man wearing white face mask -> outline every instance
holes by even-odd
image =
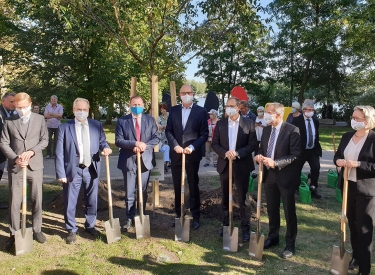
[[[4,122],[4,126],[1,138],[0,147],[4,154],[8,159],[8,178],[10,191],[9,194],[10,216],[10,227],[11,235],[6,246],[7,250],[11,249],[15,241],[14,237],[15,231],[20,230],[20,209],[22,201],[22,168],[27,166],[27,180],[30,187],[32,206],[32,217],[34,237],[39,243],[44,243],[46,238],[41,231],[42,223],[42,193],[43,171],[43,158],[42,151],[48,144],[48,134],[44,118],[40,115],[31,112],[31,107],[32,103],[29,95],[25,93],[17,93],[14,98],[14,103],[18,114],[7,118]]]
[[[190,211],[193,217],[193,229],[198,229],[200,225],[199,221],[200,215],[200,206],[199,179],[198,174],[200,162],[202,158],[202,147],[208,139],[208,126],[207,122],[208,118],[207,111],[203,108],[193,103],[194,95],[194,91],[190,85],[183,85],[180,90],[180,97],[183,104],[172,107],[169,116],[165,132],[170,148],[171,168],[175,194],[175,206],[176,216],[179,218],[181,214],[181,183],[182,161],[182,153],[186,154],[186,159],[185,168],[189,187],[190,201]],[[173,219],[172,226],[174,226],[175,219]]]
[[[75,118],[59,126],[57,136],[55,165],[56,167],[56,179],[63,184],[64,206],[64,214],[65,226],[68,233],[66,240],[67,245],[75,242],[78,229],[75,217],[77,201],[81,187],[83,185],[85,200],[85,231],[94,237],[100,234],[95,228],[97,213],[98,187],[100,175],[100,166],[101,162],[99,150],[101,150],[105,156],[113,153],[107,142],[102,125],[99,121],[88,119],[90,105],[88,100],[83,98],[77,98],[73,104],[73,111]]]
[[[317,192],[318,184],[318,180],[320,172],[320,157],[322,157],[322,149],[319,140],[319,122],[314,116],[314,103],[310,100],[306,100],[302,106],[302,111],[303,115],[293,118],[292,124],[296,126],[300,129],[301,145],[301,159],[300,166],[301,172],[305,162],[308,162],[310,167],[310,179],[311,177],[310,187],[311,193],[313,198],[319,199],[323,198],[321,194]]]

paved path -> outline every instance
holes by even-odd
[[[55,169],[54,164],[54,159],[44,159],[44,182],[52,182],[56,181]],[[333,151],[323,151],[323,155],[321,159],[321,171],[327,171],[330,169],[335,169],[335,166],[333,164]],[[110,156],[109,159],[110,163],[110,167],[111,179],[123,179],[122,173],[117,167],[118,156]],[[205,159],[203,158],[200,165],[199,175],[205,176],[212,175],[218,175],[216,168],[211,165],[207,167],[202,166],[205,164]],[[101,173],[101,179],[104,180],[106,179],[106,175],[105,168],[104,158],[102,158]],[[6,169],[4,172],[3,178],[1,181],[2,184],[7,184],[8,180],[8,175]],[[309,172],[309,167],[306,163],[302,172]],[[171,177],[171,171],[165,174],[166,177]]]

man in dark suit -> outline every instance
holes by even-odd
[[[300,173],[298,161],[301,153],[299,129],[289,123],[283,122],[284,106],[279,103],[271,103],[267,105],[264,118],[268,126],[264,128],[260,144],[259,153],[255,158],[255,161],[263,163],[265,167],[264,172],[264,183],[267,206],[267,210],[269,218],[269,232],[267,240],[265,241],[264,248],[266,249],[279,244],[280,214],[280,196],[282,200],[287,227],[285,238],[286,246],[282,254],[282,258],[291,258],[295,252],[295,242],[297,234],[297,221],[295,205],[295,191],[299,184],[300,178]]]
[[[193,217],[193,229],[198,229],[200,225],[199,219],[200,217],[200,206],[199,181],[198,173],[199,169],[199,165],[202,158],[202,147],[208,139],[208,126],[207,122],[208,118],[207,111],[203,108],[197,105],[193,104],[194,92],[191,86],[187,85],[183,85],[180,90],[180,97],[183,104],[172,107],[169,116],[165,132],[171,149],[170,153],[171,163],[171,168],[175,194],[175,209],[177,218],[179,218],[181,213],[181,184],[182,162],[182,153],[186,153],[186,160],[185,167],[189,188],[190,200],[190,211]],[[174,226],[175,219],[173,219],[172,226]]]
[[[13,246],[15,240],[14,237],[16,231],[20,229],[20,210],[22,203],[22,168],[27,166],[27,181],[30,187],[32,205],[33,235],[36,240],[41,243],[46,242],[46,238],[41,231],[42,223],[42,199],[43,167],[43,159],[42,150],[48,146],[48,134],[44,118],[40,115],[31,112],[31,107],[32,103],[29,95],[25,93],[18,93],[14,98],[14,103],[18,114],[7,118],[4,122],[3,131],[1,137],[0,148],[8,160],[8,182],[9,186],[10,226],[11,235],[6,246],[7,251]]]
[[[15,94],[13,93],[5,93],[2,98],[2,104],[0,107],[0,133],[2,132],[4,120],[8,117],[13,116],[11,115],[18,113],[15,111],[14,98]],[[5,168],[6,162],[6,156],[0,150],[0,181],[1,179]],[[0,209],[8,209],[9,207],[8,205],[2,204],[0,202]]]
[[[122,170],[126,194],[125,197],[127,219],[123,228],[126,232],[132,225],[136,210],[135,194],[137,189],[138,176],[137,178],[137,169],[141,169],[143,200],[144,211],[147,199],[147,187],[150,175],[150,171],[155,165],[153,149],[159,142],[158,135],[158,128],[154,118],[147,114],[142,114],[144,107],[143,99],[139,96],[133,96],[130,100],[130,104],[131,114],[124,116],[118,120],[116,128],[115,143],[120,149],[120,153],[118,161],[118,169]],[[137,167],[137,160],[136,158],[137,152],[141,152],[141,167]]]
[[[239,98],[232,97],[227,100],[225,110],[229,118],[218,121],[214,133],[212,143],[212,148],[218,155],[217,171],[220,175],[222,194],[223,220],[223,226],[229,226],[229,214],[228,210],[229,198],[229,159],[233,160],[233,175],[234,181],[237,187],[237,191],[239,200],[242,232],[242,236],[244,243],[250,240],[250,212],[246,213],[246,207],[245,203],[250,171],[254,171],[254,164],[251,153],[255,151],[257,144],[254,122],[251,120],[240,116],[238,112]],[[219,234],[222,235],[222,228]]]
[[[301,172],[306,161],[308,162],[310,167],[310,176],[311,180],[310,187],[311,193],[313,198],[321,199],[322,195],[317,192],[318,185],[318,181],[320,170],[320,157],[322,157],[322,149],[319,140],[319,122],[314,116],[314,105],[312,101],[305,101],[302,106],[302,111],[303,115],[293,118],[292,124],[298,127],[300,131],[301,149],[301,157],[300,166]]]
[[[75,118],[59,126],[57,138],[55,163],[56,169],[56,179],[63,184],[65,226],[68,232],[66,243],[71,244],[76,241],[76,233],[78,229],[75,217],[77,201],[82,184],[84,189],[85,203],[85,231],[94,237],[100,234],[95,228],[97,213],[98,190],[100,167],[100,155],[99,150],[103,151],[104,156],[113,153],[107,142],[102,125],[99,121],[88,119],[90,105],[88,100],[83,98],[76,98],[73,104],[73,111]]]
[[[250,111],[249,107],[249,103],[245,100],[241,100],[240,102],[239,109],[240,113],[242,116],[250,119],[255,123],[256,118],[257,116],[253,113]]]

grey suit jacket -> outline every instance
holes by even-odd
[[[29,166],[31,170],[39,170],[44,168],[42,151],[48,144],[48,132],[46,126],[44,117],[42,115],[31,113],[28,128],[26,134],[22,136],[21,125],[21,120],[18,114],[5,119],[4,126],[0,142],[0,148],[4,154],[8,159],[8,170],[16,173],[21,171],[21,167],[15,164],[17,157],[24,152],[31,150],[35,152],[35,155],[29,160]]]

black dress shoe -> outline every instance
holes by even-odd
[[[180,218],[180,216],[177,216],[173,218],[172,222],[171,227],[175,227],[175,220],[176,218]]]
[[[206,163],[205,162],[204,167],[208,167],[209,165],[210,164]]]
[[[287,259],[292,258],[295,252],[295,249],[294,248],[286,247],[283,252],[282,254],[282,258]]]
[[[193,219],[192,229],[193,228],[195,230],[197,230],[200,226],[199,220],[197,219]]]
[[[132,219],[128,219],[122,229],[125,233],[126,232],[131,228],[132,224]]]
[[[72,244],[76,242],[76,232],[69,232],[69,233],[66,239],[66,244]]]
[[[13,247],[15,242],[15,238],[14,236],[10,236],[10,237],[7,242],[5,246],[5,250],[8,251],[10,251]]]
[[[94,228],[85,228],[85,231],[91,235],[95,237],[96,236],[100,235],[100,232],[93,227]]]
[[[250,233],[247,231],[243,231],[242,234],[242,241],[245,242],[249,242],[250,238]]]
[[[33,235],[34,239],[35,239],[40,243],[44,243],[46,242],[46,238],[42,232],[37,232],[39,233],[33,233]]]
[[[358,265],[358,260],[354,258],[352,258],[349,263],[349,265],[348,269],[350,270],[354,270]]]
[[[322,194],[321,194],[316,191],[312,191],[311,194],[312,198],[319,199],[321,199],[323,197]]]
[[[223,226],[218,232],[219,236],[222,237],[223,237]]]
[[[267,249],[272,247],[275,246],[279,245],[279,241],[278,237],[277,239],[270,239],[268,238],[264,243],[264,249]]]

